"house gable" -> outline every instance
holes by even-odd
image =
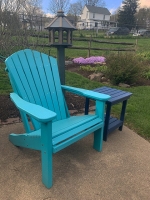
[[[78,27],[87,29],[91,29],[95,27],[102,28],[107,28],[109,24],[110,20],[110,16],[111,14],[107,8],[93,6],[87,5],[85,5],[82,11],[81,17],[81,21],[78,23]]]
[[[99,7],[87,5],[84,6],[88,8],[86,9],[91,13],[95,13],[105,15],[111,15],[111,14],[108,9],[103,7]]]

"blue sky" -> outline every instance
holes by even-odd
[[[123,0],[104,0],[106,5],[106,9],[107,7],[110,11],[111,12],[115,10],[121,5],[122,1]],[[49,1],[47,0],[43,0],[43,10],[47,13],[48,12],[47,9],[49,6]],[[74,3],[76,2],[76,0],[72,0],[69,2]]]
[[[104,0],[106,5],[106,9],[107,7],[112,14],[121,4],[123,0]],[[140,4],[140,7],[146,7],[150,8],[150,0],[139,0]],[[49,1],[50,0],[42,0],[43,2],[43,9],[45,13],[48,13]],[[70,3],[74,3],[78,0],[70,0]]]
[[[115,10],[121,5],[122,1],[123,0],[105,0],[106,8],[108,8],[110,11],[114,11]]]

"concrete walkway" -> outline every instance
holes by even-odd
[[[92,147],[93,135],[89,136],[58,153],[53,155],[53,187],[50,189],[46,189],[41,182],[41,171],[40,152],[16,147],[11,144],[8,139],[9,133],[18,133],[24,131],[21,123],[12,124],[0,127],[0,200],[150,200],[150,143],[133,132],[126,127],[124,127],[122,132],[117,130],[108,136],[108,141],[103,143],[103,151],[100,153],[95,151]]]

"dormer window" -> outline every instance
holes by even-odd
[[[93,13],[93,18],[95,18],[95,13]]]

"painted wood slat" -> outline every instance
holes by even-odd
[[[61,115],[63,120],[65,117],[66,119],[66,114],[64,102],[64,97],[62,91],[60,80],[58,68],[56,59],[55,59],[51,57],[48,58],[50,58],[50,62],[52,63],[51,67],[53,75],[53,79],[55,84],[56,92],[59,106]]]
[[[16,56],[16,62],[14,62],[13,63],[12,56],[6,61],[9,73],[10,78],[11,76],[11,81],[12,87],[15,89],[13,90],[18,92],[17,93],[25,99],[25,100],[30,101],[34,103],[35,101],[28,85],[26,85],[26,89],[29,88],[26,91],[24,85],[21,83],[27,83],[26,78],[24,75],[24,72],[23,72],[21,67],[19,68],[20,72],[20,75],[18,72],[18,66],[21,66],[17,56],[15,55],[17,54],[13,54],[13,56]],[[30,132],[31,130],[28,121],[27,116],[21,112],[20,113],[22,117],[23,123],[24,121],[24,126],[27,132]],[[35,129],[39,129],[40,128],[40,124],[35,120],[31,118],[31,120]],[[27,91],[28,91],[28,93],[26,92]]]
[[[63,119],[62,118],[58,102],[57,97],[55,85],[54,83],[56,83],[53,80],[53,76],[51,68],[51,63],[48,55],[44,54],[41,54],[43,63],[44,67],[45,66],[44,68],[47,81],[49,90],[49,94],[47,95],[50,95],[51,103],[54,109],[54,110],[57,114],[57,120]],[[52,64],[55,64],[55,60]],[[58,65],[54,66],[57,67],[57,66]]]
[[[29,96],[28,96],[28,95],[23,85],[22,86],[22,81],[27,84],[27,88],[28,87],[28,83],[25,76],[24,75],[24,74],[20,68],[20,71],[22,75],[22,76],[21,78],[19,74],[18,73],[18,69],[17,71],[16,65],[19,66],[20,64],[19,59],[18,61],[18,57],[16,57],[16,62],[13,62],[12,57],[12,56],[5,60],[7,67],[7,68],[11,78],[11,82],[13,82],[15,87],[18,87],[14,89],[16,90],[17,89],[18,94],[26,100],[29,101],[29,97],[30,95],[30,97],[33,103],[34,102],[35,102],[31,91],[29,87],[28,94],[29,92]],[[15,54],[12,55],[15,56]]]
[[[18,75],[20,76],[21,81],[20,85],[17,81],[17,86],[18,88],[22,85],[24,88],[28,97],[27,101],[32,102],[30,103],[35,103],[39,105],[41,105],[41,102],[39,98],[38,99],[38,95],[35,84],[32,78],[28,63],[28,60],[27,60],[23,50],[20,51],[16,53],[11,56],[13,61],[15,64]],[[35,129],[37,129],[41,126],[40,125],[35,119],[31,118],[30,118],[32,122]],[[21,97],[26,100],[22,95],[22,91],[20,90]],[[26,127],[30,127],[27,125],[26,123]],[[17,77],[14,77],[14,81],[15,79]],[[24,121],[26,121],[25,123],[28,121],[26,120]],[[12,74],[13,76],[13,71]]]
[[[31,132],[31,130],[30,126],[28,122],[28,118],[26,114],[23,112],[19,110],[20,112],[21,117],[23,122],[24,127],[27,133]],[[13,89],[16,94],[20,94],[19,93],[17,86],[18,85],[14,85],[16,84],[15,81],[11,81],[14,79],[12,78],[11,77],[10,71],[9,73],[8,71],[9,78]],[[40,127],[40,126],[41,125],[37,126],[37,129],[41,128]],[[22,91],[23,93],[23,90]]]
[[[95,115],[92,116],[88,115],[84,115],[82,116],[75,116],[62,120],[58,121],[60,122],[55,122],[53,125],[53,138],[70,130],[87,122],[91,122],[90,121],[95,119],[98,117]]]
[[[84,132],[79,135],[74,136],[74,137],[67,140],[57,145],[54,145],[53,148],[53,153],[55,153],[74,143],[79,140],[88,135],[91,133],[92,133],[100,128],[100,124],[99,124],[95,125],[95,126],[88,129],[89,130],[82,131]],[[102,125],[101,127],[103,126],[103,122],[101,125]]]
[[[45,68],[47,67],[44,62],[42,56],[42,54],[41,53],[36,51],[31,51],[33,52],[36,65],[37,69],[41,82],[42,87],[41,90],[43,91],[43,95],[45,99],[47,105],[46,107],[51,110],[54,111],[54,107],[52,101],[52,96],[50,90],[50,88],[48,86],[48,82],[46,74],[46,72]],[[49,75],[50,77],[50,72]],[[41,91],[40,94],[41,96]],[[49,67],[50,69],[50,66]]]
[[[101,90],[98,92],[108,94],[112,97],[111,98],[110,100],[112,100],[112,98],[121,98],[121,96],[127,97],[127,95],[128,97],[130,93],[122,91],[123,92],[118,92],[114,90],[106,91],[101,91]]]
[[[113,123],[109,124],[108,129],[108,133],[110,133],[117,128],[121,126],[122,126],[123,122],[120,120],[116,119]]]
[[[58,137],[56,137],[52,140],[53,144],[54,145],[55,145],[65,140],[70,138],[70,139],[76,135],[80,134],[78,135],[82,134],[82,132],[91,128],[92,127],[94,128],[95,125],[99,125],[100,128],[102,125],[102,120],[101,122],[99,118],[98,118],[96,119],[82,123],[79,125],[78,125],[71,127],[69,125],[68,130],[65,130],[67,131],[61,133]]]
[[[28,63],[28,66],[29,70],[27,74],[27,75],[31,74],[31,78],[30,80],[31,84],[33,84],[32,88],[34,93],[35,91],[37,94],[37,96],[35,97],[39,98],[40,105],[46,108],[48,108],[47,102],[45,96],[44,90],[43,88],[43,84],[42,84],[45,79],[43,81],[40,77],[41,72],[42,74],[42,67],[40,61],[40,54],[38,51],[36,55],[31,50],[27,49],[28,50],[24,50],[24,54]],[[36,64],[37,60],[39,61],[38,65]],[[38,68],[41,68],[39,72]]]
[[[21,83],[25,85],[25,88],[27,91],[27,93],[29,88],[30,88],[32,92],[33,96],[34,94],[35,103],[39,105],[41,105],[41,101],[37,90],[36,83],[31,72],[29,62],[32,62],[32,60],[28,60],[23,50],[19,52],[18,51],[18,56],[21,64],[22,70],[23,70],[27,80],[28,84],[28,85],[26,84],[23,83],[25,82]],[[14,57],[13,56],[14,62],[16,62]],[[18,67],[18,71],[20,69],[19,65]],[[27,88],[26,85],[28,86]]]
[[[104,87],[99,88],[95,89],[94,90],[94,91],[107,94],[113,96],[111,97],[116,97],[122,95],[127,95],[125,96],[131,95],[131,93],[126,91],[116,89],[112,88],[109,88],[104,86]]]

